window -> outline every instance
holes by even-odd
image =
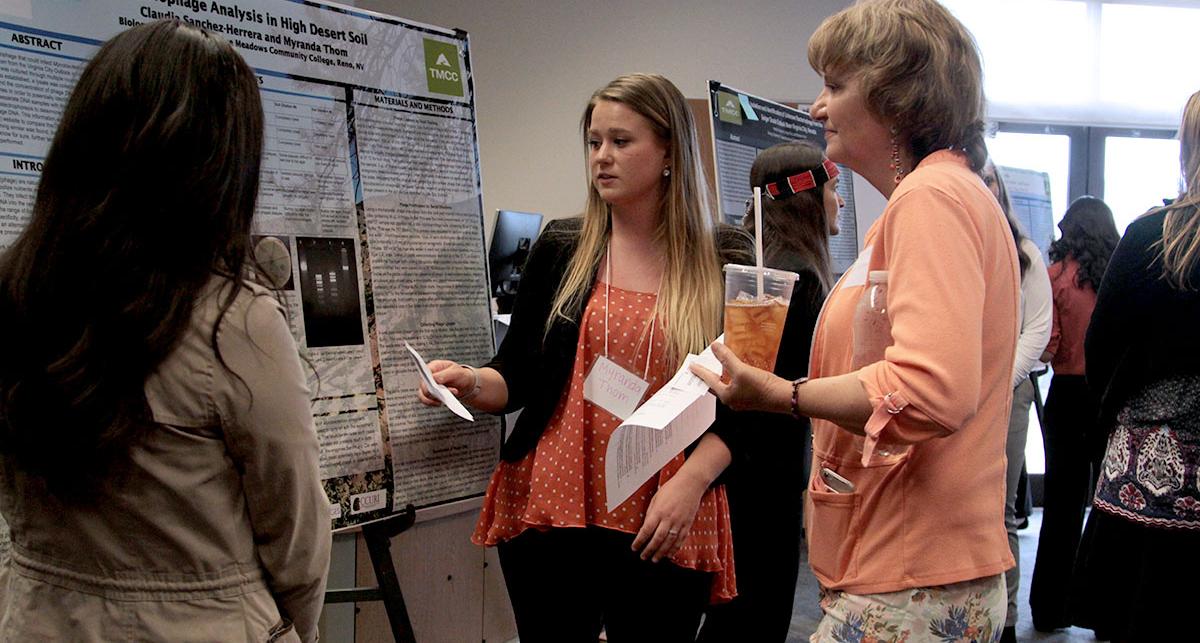
[[[1118,231],[1123,232],[1126,226],[1149,208],[1162,204],[1162,199],[1177,196],[1180,186],[1179,143],[1173,130],[1088,127],[1003,122],[995,124],[995,132],[987,141],[990,154],[997,165],[1046,172],[1050,178],[1051,201],[1055,225],[1061,220],[1071,200],[1086,194],[1102,197],[1113,211]],[[1044,452],[1037,418],[1031,408],[1025,463],[1030,474],[1044,473]],[[1043,401],[1048,391],[1051,377],[1042,376],[1038,381]]]
[[[987,144],[996,164],[1045,172],[1050,178],[1053,217],[1057,224],[1072,200],[1087,193],[1102,198],[1111,206],[1119,232],[1145,211],[1180,192],[1179,143],[1174,138],[1184,104],[1191,93],[1200,88],[1200,65],[1192,64],[1195,34],[1200,33],[1200,5],[1184,0],[1010,0],[1002,3],[977,0],[941,0],[973,33],[981,51],[991,131]],[[1044,472],[1043,450],[1033,413],[1027,446],[1027,467],[1030,473]],[[1039,381],[1043,396],[1051,379],[1044,376]]]
[[[1135,130],[1098,130],[1092,133],[1094,137],[1101,137],[1102,161],[1102,183],[1097,190],[1112,210],[1118,231],[1123,232],[1131,222],[1151,207],[1162,206],[1164,198],[1174,198],[1180,193],[1180,143],[1172,137],[1165,137],[1171,132],[1157,131],[1143,132]]]
[[[1183,1],[1023,0],[990,3],[980,0],[941,0],[973,32],[983,57],[985,85],[991,119],[1008,121],[1126,126],[1133,124],[1163,128],[1176,128],[1186,98],[1200,86],[1200,65],[1192,64],[1195,34],[1200,33],[1200,7]]]
[[[1005,129],[996,132],[987,142],[989,153],[996,165],[1034,170],[1049,173],[1052,207],[1055,222],[1060,221],[1069,203],[1071,192],[1069,185],[1070,178],[1072,133],[1080,128],[1070,128],[1039,126],[1020,126],[1013,124],[1003,124]]]
[[[1126,226],[1150,208],[1162,205],[1163,199],[1177,197],[1181,186],[1179,159],[1180,146],[1174,129],[1092,127],[1002,122],[994,124],[994,133],[986,142],[995,164],[1046,172],[1050,175],[1052,203],[1055,223],[1061,220],[1069,203],[1080,196],[1087,194],[1103,198],[1113,211],[1118,230],[1123,233]]]

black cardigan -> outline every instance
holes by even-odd
[[[582,307],[573,313],[570,320],[558,319],[546,330],[546,321],[550,314],[554,297],[577,245],[582,227],[582,218],[551,220],[531,250],[514,304],[510,326],[496,356],[484,366],[496,369],[503,377],[508,387],[508,400],[502,414],[523,409],[501,451],[501,457],[508,461],[517,461],[535,447],[568,385],[579,339],[579,326],[584,311]],[[752,242],[744,232],[731,226],[720,225],[716,234],[722,262],[748,263],[753,261]],[[729,411],[718,403],[718,419],[712,428],[732,450],[735,438],[721,420]]]
[[[1086,378],[1091,391],[1101,399],[1101,427],[1105,432],[1113,427],[1116,413],[1126,401],[1147,385],[1164,378],[1200,372],[1200,292],[1178,290],[1164,279],[1157,243],[1161,241],[1165,212],[1158,212],[1140,218],[1129,226],[1111,258],[1101,284],[1085,342]],[[1192,284],[1200,287],[1200,265],[1191,274]]]

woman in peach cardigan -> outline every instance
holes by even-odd
[[[809,60],[826,84],[810,111],[825,127],[828,157],[853,169],[889,198],[886,210],[868,232],[860,258],[833,289],[815,329],[808,378],[790,382],[744,364],[721,344],[713,347],[731,381],[724,385],[715,374],[694,367],[721,399],[733,408],[765,410],[813,417],[813,462],[806,511],[810,563],[821,585],[824,616],[812,640],[849,640],[869,636],[884,640],[999,640],[1005,617],[1006,599],[1003,571],[1013,565],[1003,521],[1006,429],[1012,393],[1010,382],[1018,328],[1019,280],[1015,249],[1000,206],[976,174],[985,161],[980,60],[967,29],[934,0],[877,0],[859,3],[825,20],[809,42]],[[868,284],[881,270],[888,274],[882,337],[855,336],[856,308]],[[864,356],[862,348],[878,340],[888,347],[879,354]]]

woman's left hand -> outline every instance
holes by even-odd
[[[786,413],[790,411],[791,383],[766,371],[747,364],[740,360],[733,351],[719,341],[712,345],[714,355],[722,365],[724,372],[728,377],[728,383],[723,382],[721,376],[708,369],[695,363],[690,366],[692,373],[703,380],[717,397],[727,406],[735,410],[754,410]]]
[[[653,497],[647,510],[645,520],[632,545],[634,551],[641,550],[641,559],[656,562],[677,552],[684,542],[693,525],[703,494],[708,487],[682,470],[660,487]]]

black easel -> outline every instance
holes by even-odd
[[[1040,391],[1039,378],[1047,372],[1048,368],[1042,368],[1042,370],[1031,372],[1030,377],[1034,387],[1034,398],[1033,402],[1040,427],[1043,423],[1044,405]]]
[[[1032,482],[1023,464],[1016,502],[1024,509],[1018,509],[1018,515],[1023,515],[1023,524],[1027,526],[1028,517],[1034,505],[1034,496],[1038,499],[1038,506],[1041,506],[1044,486],[1039,482],[1037,494],[1034,493]],[[1041,392],[1039,378],[1049,372],[1047,367],[1040,370],[1031,372],[1029,376],[1034,388],[1034,395],[1033,404],[1040,429],[1044,432],[1044,403]]]
[[[398,643],[415,643],[412,627],[390,553],[390,539],[412,527],[415,521],[415,507],[410,503],[403,511],[381,521],[364,525],[362,530],[378,583],[378,587],[327,590],[325,598],[325,604],[382,601],[387,613],[394,639]]]

